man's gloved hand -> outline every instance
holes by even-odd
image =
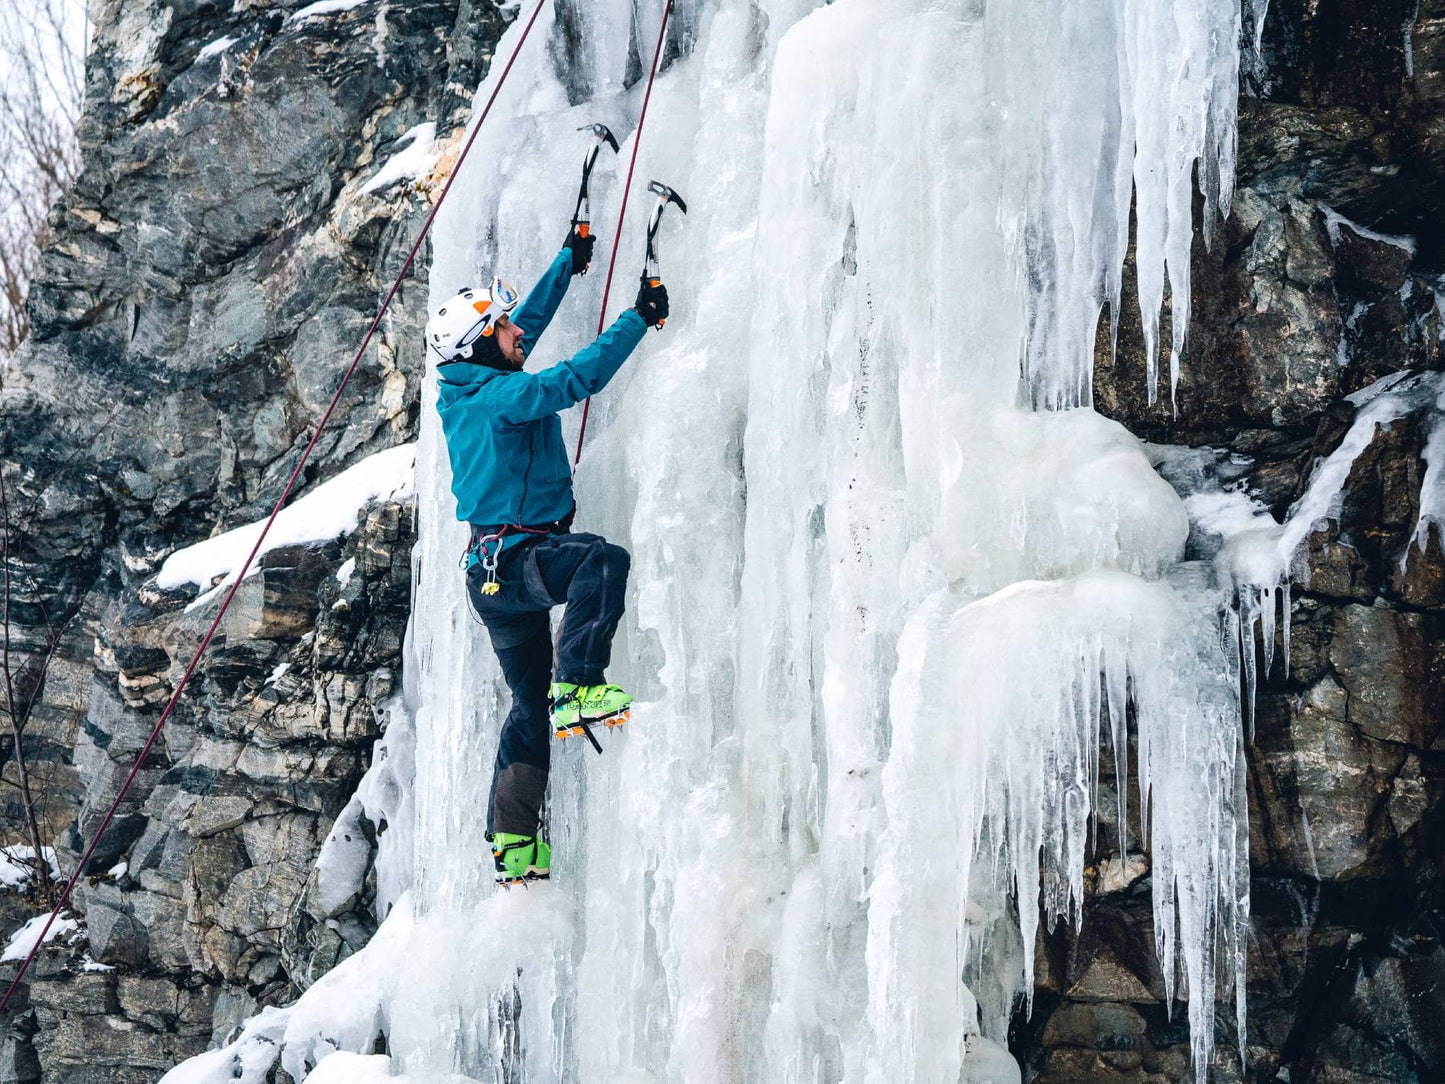
[[[662,326],[669,313],[668,294],[665,286],[658,280],[654,286],[651,280],[644,279],[638,293],[634,307],[650,329]]]
[[[589,233],[586,237],[580,236],[576,227],[571,227],[563,247],[570,250],[572,258],[572,272],[574,276],[586,273],[592,257],[595,241],[595,237]]]

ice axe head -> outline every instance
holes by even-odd
[[[660,214],[661,207],[669,202],[676,204],[684,214],[687,213],[687,207],[684,201],[674,189],[657,181],[649,181],[648,190],[659,196],[659,208],[655,213]]]
[[[578,131],[591,131],[596,139],[589,148],[584,161],[582,180],[572,224],[582,238],[588,236],[590,231],[590,176],[600,149],[605,142],[616,153],[620,151],[618,142],[608,127],[600,122],[580,127]]]
[[[686,203],[674,189],[653,179],[647,189],[659,198],[651,214],[647,230],[646,263],[644,278],[657,278],[656,270],[657,258],[655,240],[662,213],[669,203],[676,204],[683,213],[687,213]]]
[[[620,153],[620,147],[614,135],[606,125],[599,123],[594,123],[578,129],[580,131],[585,130],[593,132],[599,141],[598,147],[604,142],[610,146],[614,153]]]

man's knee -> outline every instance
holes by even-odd
[[[630,554],[621,546],[611,543],[603,543],[602,551],[603,559],[610,573],[626,577],[630,569]]]

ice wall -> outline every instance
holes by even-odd
[[[1132,185],[1137,193],[1139,282],[1151,347],[1166,279],[1175,302],[1174,352],[1186,332],[1190,178],[1196,168],[1212,205],[1228,205],[1239,12],[1234,2],[1002,0],[684,0],[697,45],[658,78],[611,308],[630,304],[649,176],[679,188],[692,212],[663,226],[663,266],[675,313],[596,403],[578,483],[579,526],[623,542],[634,555],[628,614],[611,673],[644,701],[601,758],[576,743],[554,751],[551,885],[497,894],[481,816],[505,694],[455,568],[462,545],[428,378],[417,459],[421,526],[408,686],[416,692],[415,924],[387,1005],[392,1069],[425,1080],[453,1072],[482,1081],[1001,1081],[1019,1078],[1002,1046],[1011,998],[1027,986],[1038,913],[1077,919],[1100,736],[1122,743],[1126,699],[1138,723],[1137,799],[1149,808],[1157,946],[1166,973],[1182,977],[1200,1075],[1212,1054],[1214,989],[1236,983],[1248,897],[1237,676],[1229,614],[1199,571],[1178,566],[1189,525],[1181,504],[1128,433],[1087,409],[1097,316],[1117,304]],[[431,286],[437,299],[496,271],[525,283],[561,242],[589,121],[632,130],[643,87],[624,88],[630,39],[645,57],[663,5],[589,1],[583,56],[529,45],[438,224]],[[579,279],[533,365],[578,348],[595,328],[602,280]],[[601,166],[593,205],[604,245],[613,237],[620,159]]]

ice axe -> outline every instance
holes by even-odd
[[[647,189],[659,198],[651,213],[647,230],[645,267],[641,277],[644,284],[656,287],[661,283],[656,244],[656,237],[663,211],[669,203],[677,204],[682,213],[687,214],[687,205],[674,189],[653,179]],[[659,320],[655,326],[660,331],[666,320]]]
[[[572,221],[572,225],[578,236],[585,238],[590,235],[590,176],[601,148],[605,144],[611,147],[614,153],[618,153],[620,149],[618,142],[608,127],[600,123],[594,123],[580,127],[578,131],[591,131],[595,138],[584,159],[583,172],[576,207]]]

